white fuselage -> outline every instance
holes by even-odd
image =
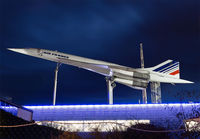
[[[105,76],[112,77],[114,81],[128,86],[133,88],[142,89],[146,88],[149,82],[154,82],[175,83],[192,83],[190,82],[185,80],[174,78],[175,77],[169,75],[165,75],[161,73],[155,72],[150,69],[136,69],[119,65],[117,64],[86,58],[72,55],[50,50],[41,49],[33,48],[21,49],[9,48],[9,50],[36,57],[56,62],[70,65],[85,69],[101,74]]]

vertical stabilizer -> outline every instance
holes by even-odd
[[[161,73],[167,75],[173,76],[175,78],[180,79],[180,69],[179,62],[171,60],[168,60],[154,67],[150,68],[148,68],[155,72]]]

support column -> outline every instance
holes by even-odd
[[[146,89],[143,89],[142,91],[143,103],[143,104],[147,104],[147,94]]]
[[[114,80],[110,77],[106,77],[107,86],[108,96],[108,101],[111,106],[113,103],[113,90],[116,85],[114,82]]]
[[[58,62],[55,70],[55,75],[54,84],[54,88],[53,101],[53,105],[57,104],[56,103],[56,98],[57,84],[57,80],[59,67],[61,64],[59,63]]]
[[[141,66],[142,70],[144,67],[144,60],[143,49],[143,45],[144,44],[140,43],[140,54]],[[142,103],[144,104],[147,104],[147,94],[146,89],[143,89],[142,92],[142,101],[143,99]]]
[[[162,103],[161,94],[161,89],[160,82],[152,82],[151,84],[150,82],[151,88],[151,102],[154,103]]]

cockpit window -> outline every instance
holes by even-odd
[[[45,54],[49,54],[50,55],[52,53],[46,52],[43,53]]]

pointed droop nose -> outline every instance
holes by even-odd
[[[25,54],[27,54],[27,51],[25,49],[21,48],[7,48],[8,50],[20,53]]]

